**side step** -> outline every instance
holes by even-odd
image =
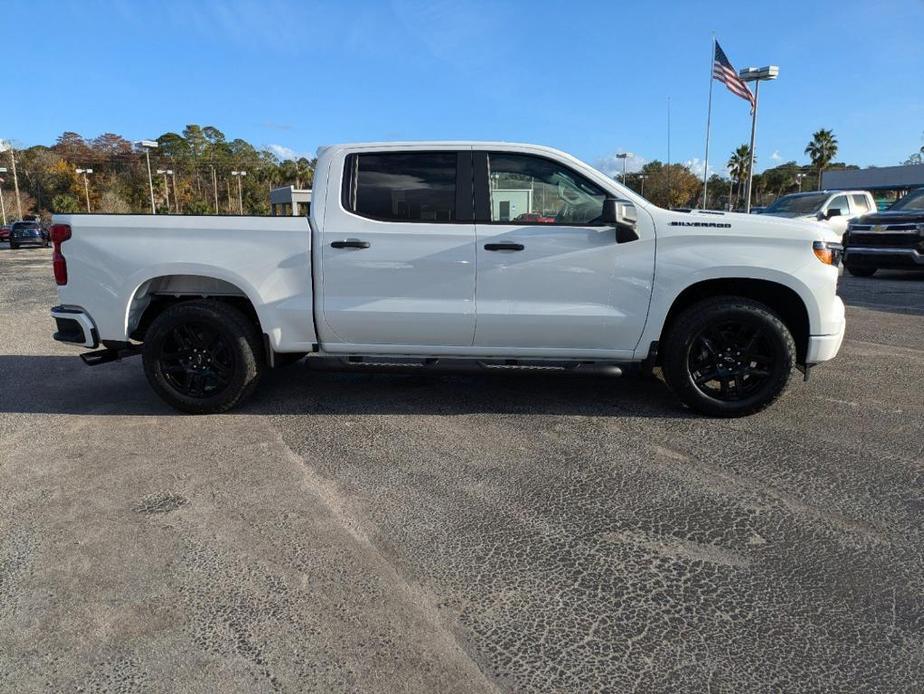
[[[474,372],[517,373],[551,373],[620,376],[624,373],[625,365],[610,362],[501,359],[429,358],[361,356],[337,357],[310,357],[306,362],[324,369],[362,370],[387,372],[426,371],[454,373]]]
[[[131,346],[116,348],[106,348],[89,352],[83,353],[80,356],[87,366],[95,366],[120,360],[129,357],[137,355],[141,353],[140,347]]]

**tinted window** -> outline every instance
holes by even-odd
[[[767,213],[779,213],[802,214],[806,215],[819,211],[821,207],[827,198],[827,194],[822,193],[820,194],[800,194],[783,196],[772,203],[766,210]]]
[[[847,197],[843,195],[841,195],[834,198],[827,207],[828,211],[835,209],[841,210],[841,216],[849,216],[849,211]]]
[[[534,156],[498,153],[492,153],[488,155],[491,221],[530,224],[596,224],[602,214],[603,204],[606,194],[602,189],[568,168],[549,160]]]
[[[34,229],[39,228],[39,224],[35,222],[17,222],[12,225],[12,229]]]
[[[856,213],[863,214],[869,211],[869,206],[865,195],[852,195],[851,197]]]
[[[921,190],[913,191],[893,204],[890,209],[898,210],[900,209],[917,211],[918,210],[924,210],[924,189]]]
[[[359,214],[386,221],[429,222],[450,222],[456,219],[455,201],[456,197],[457,154],[453,152],[433,153],[389,153],[356,155],[353,161],[353,196],[348,206]]]

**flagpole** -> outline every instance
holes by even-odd
[[[755,80],[754,99],[750,143],[748,183],[747,188],[745,213],[750,213],[752,192],[753,172],[755,153],[754,151],[758,101],[760,79]]]
[[[713,85],[714,79],[713,74],[715,62],[715,45],[716,41],[714,33],[710,58],[709,71],[709,84],[706,133],[705,153],[704,160],[703,191],[702,203],[701,207],[704,209],[707,207],[708,167],[711,124],[711,112]]]
[[[672,189],[671,182],[671,97],[668,95],[667,102],[667,171],[666,169],[667,177],[668,199],[667,209],[671,208]]]

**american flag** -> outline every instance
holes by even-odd
[[[731,64],[718,42],[715,42],[715,51],[712,76],[716,79],[723,83],[732,93],[750,102],[752,110],[755,107],[755,101],[754,96],[744,81],[738,75],[735,69]]]

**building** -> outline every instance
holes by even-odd
[[[822,176],[822,189],[829,190],[866,190],[876,193],[887,193],[892,192],[899,196],[912,189],[924,187],[924,165],[905,165],[903,166],[877,167],[863,169],[823,171]]]
[[[293,185],[271,189],[270,194],[271,215],[276,216],[307,216],[310,210],[311,190],[296,189]]]

